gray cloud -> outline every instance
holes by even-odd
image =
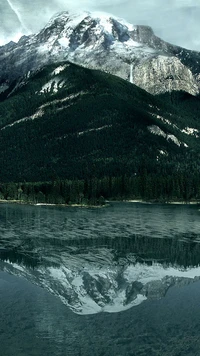
[[[151,26],[156,34],[162,38],[172,43],[185,47],[200,51],[200,0],[122,0],[98,0],[98,3],[93,0],[49,0],[45,4],[43,0],[9,0],[17,11],[18,15],[12,11],[7,0],[1,0],[0,5],[0,34],[1,42],[9,39],[18,33],[35,32],[39,31],[54,14],[63,10],[74,11],[86,10],[95,11],[103,11],[111,13],[117,16],[122,17],[134,24],[142,24]]]

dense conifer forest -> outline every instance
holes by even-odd
[[[188,201],[200,199],[200,147],[199,142],[200,122],[199,118],[200,98],[181,92],[175,92],[154,97],[136,86],[114,76],[64,62],[48,66],[14,84],[0,96],[0,199],[40,203],[75,204],[103,204],[106,199],[140,199],[165,202],[175,200]],[[61,70],[56,72],[60,66]]]

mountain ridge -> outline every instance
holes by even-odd
[[[200,125],[198,118],[199,98],[183,92],[166,93],[161,96],[153,96],[137,86],[115,76],[96,70],[88,69],[66,61],[45,66],[36,73],[31,73],[7,91],[0,95],[0,161],[1,173],[0,196],[4,199],[22,199],[27,202],[60,203],[64,204],[89,202],[94,205],[102,200],[102,196],[106,199],[116,198],[123,199],[138,198],[161,201],[182,200],[188,201],[200,199],[198,168],[200,153],[199,147]]]
[[[175,286],[179,288],[196,282],[200,279],[199,274],[199,267],[195,266],[185,267],[176,264],[172,265],[157,262],[153,260],[147,263],[137,262],[135,254],[130,252],[121,257],[119,251],[113,251],[103,247],[95,248],[90,246],[90,252],[86,252],[83,248],[78,251],[76,247],[70,249],[68,245],[69,241],[66,240],[66,246],[64,250],[55,247],[59,252],[59,258],[52,250],[52,246],[49,242],[48,247],[51,257],[43,256],[38,264],[34,268],[30,265],[26,265],[23,260],[21,262],[7,259],[0,256],[0,264],[2,270],[16,276],[22,277],[47,290],[52,294],[56,296],[75,313],[81,315],[95,314],[104,312],[111,313],[121,312],[137,306],[147,300],[158,300],[164,297],[169,289]],[[41,247],[36,249],[38,257],[41,253]],[[26,259],[27,252],[23,251],[23,258]],[[16,249],[16,257],[21,254]],[[120,256],[116,256],[118,252]]]
[[[157,94],[173,90],[183,90],[195,95],[199,93],[200,53],[184,49],[167,43],[156,36],[150,27],[142,26],[133,26],[124,20],[114,17],[109,14],[95,13],[85,12],[73,14],[67,12],[63,12],[54,16],[44,28],[37,35],[23,36],[17,44],[10,43],[0,48],[0,74],[1,92],[10,85],[13,79],[18,79],[21,75],[25,75],[31,70],[36,71],[44,65],[65,60],[80,64],[86,67],[96,69],[100,69],[132,82],[153,94]],[[152,89],[149,85],[149,79],[153,79],[154,84]],[[156,65],[151,64],[156,59]],[[148,77],[151,71],[151,78]]]

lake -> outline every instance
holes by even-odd
[[[14,204],[0,204],[0,356],[50,356],[81,356],[133,356],[160,355],[165,356],[200,355],[200,207],[196,205],[169,205],[114,202],[103,208],[88,208],[20,205]]]

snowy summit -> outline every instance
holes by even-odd
[[[153,94],[163,93],[167,91],[178,90],[182,90],[194,95],[199,94],[199,81],[197,77],[199,73],[199,68],[194,68],[194,64],[199,62],[193,59],[194,53],[190,51],[169,44],[156,37],[152,29],[147,26],[133,25],[124,20],[106,13],[85,11],[77,13],[62,12],[54,16],[37,35],[23,36],[18,43],[10,43],[0,48],[0,77],[3,76],[6,84],[17,77],[18,73],[23,75],[30,71],[34,71],[40,69],[43,65],[63,61],[68,61],[93,69],[98,69],[113,74],[131,82]]]

